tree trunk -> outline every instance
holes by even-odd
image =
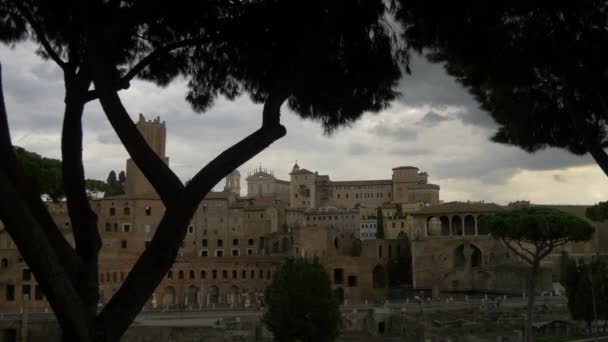
[[[60,232],[50,216],[46,207],[40,199],[40,195],[31,185],[20,166],[11,143],[6,110],[4,103],[0,69],[0,157],[4,162],[0,164],[0,218],[4,224],[10,236],[18,247],[21,254],[35,276],[42,290],[53,308],[59,324],[65,336],[70,336],[71,340],[90,341],[90,331],[82,317],[86,317],[82,302],[75,289],[74,282],[76,272],[80,267],[79,259]]]
[[[97,313],[97,305],[99,301],[98,268],[98,254],[102,244],[97,225],[97,217],[91,208],[86,191],[86,186],[82,155],[83,145],[82,117],[85,103],[85,98],[90,82],[85,77],[66,72],[65,80],[66,86],[65,109],[61,144],[62,154],[62,178],[65,191],[69,215],[77,253],[83,263],[76,274],[77,280],[75,284],[86,308],[89,327],[93,332]]]
[[[527,296],[528,294],[527,303],[527,311],[525,331],[525,340],[528,342],[534,342],[534,331],[532,326],[534,313],[535,294],[536,286],[536,277],[538,273],[539,268],[540,260],[534,260],[531,271],[529,277],[527,287]]]
[[[588,144],[588,149],[590,154],[604,173],[608,176],[608,155],[602,147],[597,143],[593,144],[592,143]]]

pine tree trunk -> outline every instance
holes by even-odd
[[[607,176],[608,176],[608,155],[602,147],[598,144],[593,144],[588,147],[590,155],[591,155],[598,165]]]
[[[535,296],[536,284],[536,277],[538,273],[540,261],[535,259],[529,277],[527,287],[527,296],[528,294],[527,303],[527,311],[525,331],[525,340],[528,342],[534,342],[534,331],[532,326],[534,313]]]

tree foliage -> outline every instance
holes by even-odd
[[[312,261],[305,259],[288,259],[274,274],[272,282],[266,289],[265,300],[268,308],[263,318],[264,323],[278,341],[334,341],[339,334],[340,311],[338,299],[331,287],[330,276],[316,258]]]
[[[600,222],[602,222],[608,219],[608,201],[606,202],[600,202],[594,205],[587,208],[585,212],[586,217],[593,221]]]
[[[605,259],[599,258],[594,258],[591,262],[578,265],[574,258],[569,257],[567,253],[562,253],[561,277],[560,282],[565,288],[568,301],[568,309],[573,319],[585,321],[590,332],[591,326],[595,318],[605,320],[608,316],[608,265]],[[604,325],[604,332],[607,326]]]
[[[281,122],[281,108],[284,103],[298,116],[320,122],[327,133],[356,120],[365,112],[376,112],[386,107],[398,94],[395,89],[401,74],[400,65],[407,61],[387,16],[390,10],[384,1],[347,2],[339,0],[291,1],[282,0],[228,1],[215,0],[178,2],[117,0],[68,1],[0,0],[0,41],[9,44],[30,40],[37,44],[39,55],[54,62],[62,70],[65,89],[61,146],[64,189],[75,242],[74,250],[63,238],[14,157],[4,102],[0,93],[0,159],[7,162],[0,165],[0,198],[16,199],[11,202],[0,199],[0,216],[34,274],[51,305],[67,340],[93,341],[118,341],[171,267],[186,234],[189,221],[204,196],[228,174],[287,133]],[[99,101],[108,120],[132,159],[157,192],[166,209],[149,246],[138,259],[119,289],[99,313],[98,254],[102,245],[95,214],[88,201],[83,160],[83,114],[85,106],[92,101]],[[119,95],[137,77],[165,87],[177,78],[187,81],[186,99],[195,111],[207,111],[219,95],[231,99],[243,94],[262,105],[260,127],[213,159],[184,185],[177,176],[149,146],[133,122]]]
[[[608,157],[602,148],[608,147],[608,108],[605,98],[608,87],[608,30],[605,25],[608,20],[608,3],[601,0],[578,2],[561,1],[547,2],[514,1],[504,2],[490,2],[476,1],[436,3],[416,0],[403,2],[397,17],[405,24],[404,36],[411,48],[423,53],[432,61],[444,63],[446,70],[471,92],[484,110],[489,112],[499,126],[492,140],[496,142],[518,146],[530,153],[548,147],[563,148],[579,156],[589,151],[608,176]]]
[[[18,159],[22,165],[25,171],[33,181],[36,188],[39,189],[41,195],[46,194],[54,200],[57,201],[64,197],[65,192],[64,192],[62,184],[61,161],[44,157],[32,152],[30,152],[20,147],[15,147],[15,151]]]
[[[536,277],[540,268],[540,262],[556,248],[570,242],[579,242],[589,240],[594,232],[594,228],[586,221],[574,215],[553,208],[539,207],[524,207],[515,209],[502,211],[492,215],[482,217],[479,223],[482,228],[490,232],[492,236],[499,239],[513,252],[531,266],[528,278],[527,292],[528,296],[526,330],[526,341],[534,341],[532,326],[534,302],[536,293]]]
[[[18,159],[25,171],[33,182],[35,187],[40,193],[40,195],[48,195],[53,201],[58,201],[64,198],[65,194],[62,177],[62,162],[56,159],[44,157],[20,147],[15,147],[15,151]],[[104,192],[106,196],[116,195],[124,193],[124,182],[120,183],[116,180],[113,186],[101,180],[90,179],[86,179],[85,184],[86,190],[96,193],[100,192]],[[124,175],[124,171],[120,172]]]
[[[126,177],[124,171],[120,171],[118,178],[115,171],[111,170],[108,176],[107,180],[107,184],[105,196],[110,196],[121,195],[125,193]]]

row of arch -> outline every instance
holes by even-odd
[[[475,216],[471,214],[468,214],[463,216],[459,215],[443,215],[439,217],[435,216],[429,216],[426,220],[426,232],[427,236],[465,236],[488,235],[489,231],[483,227],[479,226],[478,221],[484,215],[479,215]]]
[[[208,286],[201,291],[199,287],[191,285],[186,288],[180,294],[174,286],[168,286],[164,288],[160,294],[155,293],[152,298],[152,306],[156,307],[160,305],[197,305],[210,306],[217,305],[244,306],[255,305],[259,304],[263,296],[261,290],[255,290],[247,291],[242,289],[235,285],[232,285],[225,289],[215,285]]]

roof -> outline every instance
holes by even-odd
[[[306,169],[299,169],[301,170],[293,171],[289,174],[291,175],[302,174],[314,174],[314,173]]]
[[[203,199],[203,200],[220,199],[227,199],[230,197],[234,196],[234,194],[230,192],[224,191],[220,192],[209,192]]]
[[[398,166],[400,167],[396,167],[391,170],[411,169],[419,170],[419,168],[412,166]]]
[[[108,196],[103,198],[97,199],[95,200],[160,200],[160,198],[157,193],[147,193],[145,194],[136,194],[138,195],[130,194],[125,194],[112,196]]]
[[[247,181],[258,179],[277,179],[271,174],[263,171],[259,171],[251,175],[246,178]]]
[[[392,180],[358,180],[356,181],[334,181],[332,182],[332,186],[336,186],[355,185],[388,185],[392,184]]]
[[[449,202],[442,204],[433,206],[425,207],[416,212],[410,213],[415,216],[420,215],[436,214],[459,213],[491,213],[507,209],[507,208],[493,203],[471,202]]]

